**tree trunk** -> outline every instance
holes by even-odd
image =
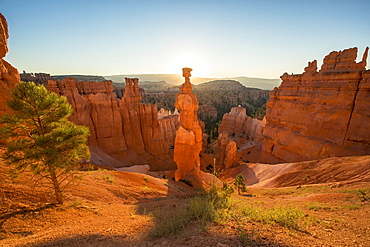
[[[54,189],[55,194],[58,204],[63,204],[63,198],[62,194],[57,178],[56,173],[54,168],[49,165],[49,171],[51,178]]]

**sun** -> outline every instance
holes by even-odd
[[[192,73],[191,73],[193,77],[206,77],[207,75],[207,67],[203,60],[201,59],[197,56],[193,54],[185,53],[187,54],[182,54],[178,55],[173,59],[169,65],[168,71],[171,73],[176,74],[181,73],[181,69],[185,67],[193,68],[192,69]]]

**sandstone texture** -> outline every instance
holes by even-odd
[[[174,115],[169,115],[158,120],[159,122],[159,124],[163,137],[166,141],[170,148],[173,148],[174,146],[175,141],[176,133],[177,126],[179,122],[179,114],[172,114]]]
[[[8,40],[9,36],[8,29],[8,25],[6,20],[4,16],[0,12],[0,117],[6,114],[11,113],[11,110],[7,107],[6,102],[11,99],[11,91],[20,80],[20,76],[19,75],[18,70],[9,63],[3,59],[6,55],[8,51]],[[6,142],[0,139],[0,143],[4,143]]]
[[[0,116],[10,113],[10,109],[7,107],[6,102],[11,99],[10,93],[12,88],[14,88],[16,84],[20,81],[20,77],[17,69],[3,59],[6,55],[8,51],[8,40],[9,36],[8,29],[8,25],[6,20],[4,16],[0,12]]]
[[[98,82],[92,81],[82,81],[78,82],[71,78],[66,79],[54,81],[49,80],[47,87],[49,90],[67,97],[73,108],[73,113],[70,117],[70,120],[77,124],[89,126],[90,131],[89,144],[92,155],[91,162],[101,165],[107,165],[113,167],[125,167],[133,165],[139,165],[148,164],[152,170],[162,170],[175,168],[175,165],[169,156],[168,145],[163,137],[157,117],[157,109],[156,105],[144,104],[140,102],[141,98],[137,79],[126,78],[126,83],[125,92],[121,100],[115,97],[111,80]]]
[[[199,122],[197,114],[198,106],[198,101],[196,95],[192,93],[192,86],[190,82],[190,76],[191,68],[183,68],[183,76],[185,77],[185,81],[180,88],[180,93],[176,97],[175,107],[180,111],[180,118],[177,130],[176,131],[176,135],[174,147],[174,160],[178,166],[175,175],[175,180],[184,179],[193,174],[198,174],[200,171],[200,157],[199,155],[202,150],[202,145],[203,136],[202,129]]]
[[[261,143],[263,139],[263,130],[266,123],[265,119],[260,120],[246,116],[246,108],[240,106],[236,107],[233,107],[229,113],[224,114],[223,118],[218,130],[219,134],[217,141],[217,163],[216,170],[221,171],[238,165],[240,160],[246,162],[259,160],[259,153],[256,158],[255,149],[260,153],[261,151]],[[251,150],[255,150],[252,154]]]
[[[357,47],[337,52],[335,50],[325,57],[321,69],[317,72],[317,61],[309,62],[303,74],[288,75],[287,73],[281,76],[282,81],[281,85],[270,93],[270,99],[267,104],[266,125],[263,133],[264,137],[262,147],[262,161],[270,163],[291,162],[319,159],[335,156],[362,155],[370,154],[370,71],[366,70],[367,48],[361,62],[356,62]]]
[[[148,174],[149,170],[150,170],[150,166],[148,165],[133,165],[135,166],[125,167],[117,168],[115,169],[119,171],[130,172],[137,173]]]
[[[192,69],[188,68],[183,68],[183,76],[185,77],[185,81],[180,88],[180,92],[176,97],[175,107],[179,110],[180,114],[179,122],[177,126],[176,135],[174,146],[174,161],[176,162],[177,168],[175,175],[175,180],[186,179],[192,182],[195,186],[204,187],[212,181],[220,182],[211,174],[202,172],[200,168],[201,164],[200,155],[203,148],[203,138],[204,138],[201,125],[202,122],[198,120],[197,112],[198,108],[198,101],[196,95],[192,93],[192,86],[190,82],[190,78]]]
[[[217,140],[217,156],[216,171],[220,172],[226,169],[232,168],[235,165],[237,165],[237,146],[235,141],[229,139],[229,135],[228,132],[224,131],[224,132],[220,133]]]
[[[299,186],[317,184],[326,184],[326,186],[334,187],[338,187],[346,184],[364,182],[368,182],[370,179],[370,156],[333,157],[319,160],[305,161],[290,163],[270,164],[252,163],[250,164],[242,163],[237,167],[226,170],[223,175],[229,179],[234,178],[239,174],[242,174],[245,179],[245,183],[250,186],[259,188],[264,187],[278,187]]]
[[[263,138],[263,129],[265,125],[265,121],[252,118],[246,115],[246,108],[239,106],[237,107],[233,107],[229,113],[224,114],[223,118],[218,130],[219,134],[223,132],[227,132],[231,136],[243,137],[244,138],[252,141],[256,143],[261,142]]]

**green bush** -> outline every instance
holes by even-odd
[[[153,214],[155,221],[155,226],[153,230],[151,231],[150,236],[154,238],[158,238],[174,234],[185,228],[188,223],[189,223],[191,219],[189,214],[186,208],[181,208],[172,212],[158,211]]]
[[[273,208],[255,208],[250,205],[248,205],[241,208],[241,214],[247,217],[252,220],[260,221],[260,222],[269,224],[276,223],[284,227],[295,229],[300,229],[299,220],[303,217],[304,213],[302,211],[290,206],[277,206]]]
[[[238,174],[235,179],[234,182],[234,186],[237,188],[238,194],[242,194],[239,192],[246,192],[246,186],[244,180],[244,178],[242,174]]]
[[[201,195],[190,198],[186,207],[177,209],[171,212],[165,211],[158,211],[153,214],[155,217],[155,226],[151,234],[152,237],[156,238],[165,236],[176,233],[183,229],[191,222],[195,222],[203,231],[211,222],[220,222],[228,217],[228,212],[232,205],[230,200],[230,196],[233,191],[234,190],[226,184],[221,187],[214,185],[209,189],[205,195]]]

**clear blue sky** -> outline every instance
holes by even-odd
[[[292,73],[302,73],[308,61],[317,59],[320,67],[325,55],[334,50],[341,50],[352,47],[358,47],[360,60],[366,46],[370,46],[370,0],[331,1],[319,0],[302,1],[256,0],[252,1],[220,0],[172,0],[88,1],[74,0],[68,1],[46,0],[0,0],[0,11],[8,20],[10,32],[9,46],[10,51],[5,59],[19,69],[31,72],[45,72],[53,74],[86,74],[101,75],[147,73],[181,73],[181,66],[193,67],[194,75],[214,77],[239,76],[243,75],[252,77],[277,78],[285,72]]]

